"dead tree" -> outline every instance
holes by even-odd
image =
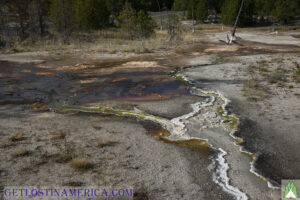
[[[245,0],[242,0],[241,4],[236,20],[232,31],[229,37],[228,33],[227,36],[227,43],[229,44],[233,43],[231,42],[236,39],[235,32],[236,34],[236,30],[239,20],[243,7],[244,3]]]

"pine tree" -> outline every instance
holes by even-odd
[[[275,13],[277,19],[282,22],[286,24],[297,14],[297,10],[299,9],[299,5],[297,1],[293,0],[277,0],[275,6],[276,6]]]
[[[48,0],[32,0],[28,8],[28,12],[30,16],[30,25],[31,35],[38,34],[41,36],[45,35],[46,33],[46,20],[48,12],[49,7],[49,3]]]
[[[276,0],[267,0],[269,1],[263,0],[255,0],[255,12],[257,15],[262,17],[266,16],[270,16],[274,11],[274,7]]]
[[[72,25],[75,30],[78,30],[87,29],[87,22],[86,5],[86,0],[77,0],[73,1],[72,10],[73,8],[73,18]]]
[[[233,25],[235,21],[238,12],[239,6],[239,0],[226,0],[223,5],[222,10],[222,20],[224,24],[229,24]]]
[[[186,4],[185,0],[175,0],[172,7],[172,10],[177,11],[183,11],[187,9],[187,2]]]
[[[137,22],[136,20],[137,26],[137,33],[140,38],[152,36],[151,35],[154,33],[155,23],[143,10],[140,10],[137,15]]]
[[[187,14],[188,19],[193,19],[195,16],[195,12],[197,4],[197,1],[195,0],[189,0],[187,8],[188,11]]]
[[[199,2],[197,3],[195,12],[196,20],[201,20],[203,23],[206,18],[207,18],[208,14],[208,5],[206,0],[199,0]]]
[[[222,20],[224,24],[228,24],[233,25],[235,22],[241,3],[241,0],[226,0],[223,5],[222,8]],[[253,17],[255,7],[254,2],[253,0],[248,0],[246,1],[245,1],[238,25],[241,26],[251,25],[253,22],[252,15]]]
[[[216,11],[216,13],[220,13],[221,11],[222,3],[225,1],[223,0],[207,0],[208,8]]]
[[[121,24],[121,27],[122,29],[129,38],[133,39],[135,33],[136,17],[136,11],[132,8],[131,4],[127,1],[126,1],[123,9],[120,13],[118,17],[119,20]]]
[[[118,17],[123,8],[124,0],[106,0],[106,4],[110,13],[111,13],[114,19],[118,20]]]
[[[194,27],[194,20],[199,20],[203,21],[207,18],[208,14],[208,4],[207,0],[189,0],[189,2],[187,8],[188,12],[187,15],[188,19],[192,19],[193,21],[193,27]],[[193,28],[193,32],[194,32],[194,28]]]
[[[108,9],[108,7],[106,3],[106,0],[86,0],[85,3],[85,11],[84,11],[86,18],[86,24],[87,28],[92,29],[100,29],[108,26],[109,24],[109,19],[110,13]]]
[[[129,0],[130,5],[131,3],[132,8],[136,10],[137,11],[142,10],[146,11],[147,7],[147,0]]]
[[[136,10],[131,7],[131,4],[126,1],[124,7],[119,16],[119,19],[121,23],[121,27],[126,34],[131,40],[135,37],[137,37],[142,38],[151,36],[154,33],[155,23],[148,15],[144,10],[139,10],[138,14],[137,12],[136,14]]]
[[[55,25],[57,29],[61,34],[62,32],[64,37],[66,37],[73,29],[74,31],[74,20],[75,22],[76,18],[74,18],[74,5],[75,0],[51,0],[50,15],[51,18]]]
[[[27,33],[26,32],[28,28],[29,23],[28,25],[29,16],[28,7],[31,1],[32,0],[15,0],[11,1],[8,1],[8,5],[10,10],[17,18],[19,23],[20,29],[20,37],[22,40],[26,38],[27,37]]]

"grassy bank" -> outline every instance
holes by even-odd
[[[119,53],[127,53],[131,52],[136,53],[151,53],[160,50],[164,50],[176,47],[180,45],[187,45],[195,42],[196,40],[202,33],[200,29],[193,33],[186,27],[175,39],[171,40],[166,30],[155,30],[155,33],[151,37],[142,39],[136,38],[131,40],[125,37],[121,30],[116,28],[110,28],[110,29],[86,32],[75,32],[66,39],[68,40],[63,40],[59,35],[54,33],[42,38],[29,38],[21,42],[17,42],[12,46],[8,48],[0,50],[0,53],[12,53],[34,51],[62,51],[71,52],[75,50],[93,51],[95,52],[112,54]]]

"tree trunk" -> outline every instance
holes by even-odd
[[[239,20],[243,7],[244,3],[245,0],[242,0],[241,4],[236,20],[232,31],[231,34],[230,38],[227,36],[228,41],[229,39],[228,44],[231,44],[235,37],[236,30]]]
[[[20,36],[21,40],[24,40],[25,38],[25,26],[23,21],[23,17],[20,13],[19,15],[19,23],[21,30],[21,35]]]
[[[0,7],[1,5],[0,10],[0,48],[7,45],[7,39],[5,39],[9,36],[8,32],[8,29],[6,25],[7,25],[7,17],[3,8],[4,6],[4,4],[1,0],[0,2]]]
[[[194,22],[194,5],[192,8],[192,33],[196,32],[195,31]]]
[[[156,1],[158,5],[160,17],[160,30],[163,30],[162,23],[162,16],[161,9],[160,5],[159,0],[156,0]]]
[[[4,34],[4,33],[6,29],[6,16],[4,10],[2,8],[4,7],[4,3],[3,5],[1,1],[0,6],[1,6],[0,11],[0,33]]]
[[[45,32],[43,20],[43,16],[39,15],[39,21],[40,31],[40,35],[43,36]]]
[[[39,0],[37,0],[36,3],[37,3],[38,15],[38,19],[40,30],[40,36],[43,36],[45,32],[44,24],[43,15],[43,6],[44,6],[42,2]]]

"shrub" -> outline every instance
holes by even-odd
[[[21,157],[29,155],[29,151],[25,148],[21,148],[19,149],[13,153],[13,157]]]
[[[18,133],[18,134],[14,136],[11,136],[7,139],[11,142],[14,142],[22,140],[23,136],[21,132]]]
[[[112,146],[118,143],[117,141],[107,141],[105,142],[99,142],[96,146],[99,148],[103,148],[108,146]]]
[[[272,72],[271,76],[268,78],[268,82],[272,84],[280,82],[285,82],[286,80],[286,76],[283,71],[279,70],[275,70],[277,71]]]
[[[81,158],[75,158],[77,159],[73,159],[71,162],[71,164],[72,168],[73,168],[78,171],[85,171],[92,168],[93,167],[92,163],[85,159]]]
[[[59,133],[59,134],[51,136],[50,140],[61,140],[65,138],[65,134]]]

